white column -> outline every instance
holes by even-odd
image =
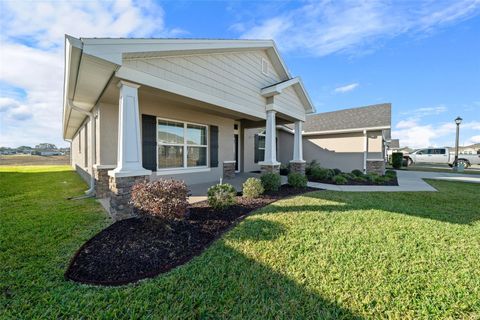
[[[304,162],[303,157],[303,144],[302,137],[303,125],[303,121],[297,121],[295,122],[294,135],[294,140],[293,161],[296,162]]]
[[[364,159],[363,170],[365,174],[367,170],[367,163],[368,145],[368,133],[365,129],[363,132],[364,136]]]
[[[263,165],[277,165],[281,164],[276,160],[276,121],[275,119],[276,111],[268,110],[266,120],[266,127],[265,150],[265,154],[264,161],[259,164]]]
[[[140,131],[140,121],[138,101],[138,85],[124,81],[120,81],[118,85],[120,89],[119,108],[118,136],[117,163],[117,167],[113,170],[109,171],[108,174],[113,177],[120,177],[141,176],[150,175],[152,171],[142,168],[141,140]]]

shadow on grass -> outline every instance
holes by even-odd
[[[181,314],[188,318],[192,317],[199,318],[283,319],[363,319],[336,303],[323,298],[320,294],[308,289],[304,285],[273,269],[270,264],[275,265],[275,262],[261,263],[258,259],[252,258],[243,253],[236,245],[242,246],[244,241],[254,241],[247,245],[247,251],[260,255],[263,245],[254,242],[261,241],[273,241],[286,231],[280,223],[259,219],[247,219],[230,232],[199,257],[190,263],[158,279],[158,285],[169,283],[176,283],[181,284],[179,292],[175,292],[172,301],[163,301],[168,304],[176,301],[177,296],[184,297],[181,305],[177,304],[173,307],[181,310],[169,310],[177,314]],[[258,245],[258,248],[250,248]]]
[[[304,194],[303,197],[330,201],[330,204],[312,204],[290,206],[286,204],[273,204],[260,211],[259,214],[278,212],[349,212],[357,210],[379,210],[456,224],[472,224],[480,220],[480,193],[477,185],[469,183],[438,181],[426,180],[439,190],[436,192],[397,192],[393,193],[375,192],[362,193],[352,192],[313,192]],[[332,205],[331,200],[337,203]]]

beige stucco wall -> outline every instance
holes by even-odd
[[[170,177],[182,180],[190,184],[204,182],[219,181],[223,174],[223,161],[229,161],[234,160],[234,120],[229,118],[219,116],[203,112],[197,108],[196,109],[173,101],[148,98],[144,98],[139,101],[140,116],[143,114],[152,115],[163,118],[206,125],[213,125],[218,126],[219,130],[218,136],[219,140],[219,152],[218,156],[219,164],[217,168],[210,168],[210,171],[204,172],[194,172],[182,174],[168,174],[158,175],[154,172],[150,179],[166,178]],[[117,157],[118,106],[111,104],[100,104],[100,141],[101,145],[100,156],[100,165],[115,166]],[[208,158],[207,164],[211,163]]]
[[[90,132],[91,129],[89,120],[88,119],[78,131],[72,140],[71,145],[71,164],[72,168],[76,169],[84,180],[88,181],[89,177],[91,173],[90,166],[92,162],[91,156],[88,149],[91,145]]]
[[[363,169],[365,139],[363,133],[350,133],[326,135],[308,136],[303,136],[303,157],[308,162],[316,159],[323,167],[330,168],[337,168],[347,172],[356,169]],[[292,159],[293,153],[293,134],[284,131],[280,131],[279,136],[280,141],[279,156],[279,161],[286,164]],[[381,131],[369,133],[369,149],[368,158],[382,158],[382,135]]]

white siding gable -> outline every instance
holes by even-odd
[[[300,114],[304,112],[303,104],[299,98],[292,85],[291,86],[283,90],[281,94],[275,96],[274,100],[276,110],[280,112],[285,114],[290,115]]]
[[[145,58],[125,59],[122,65],[150,75],[209,95],[243,107],[254,112],[265,111],[265,98],[259,93],[262,88],[284,80],[279,77],[265,51],[261,50],[251,51],[200,54],[180,55]],[[262,73],[262,59],[268,63],[268,74]]]

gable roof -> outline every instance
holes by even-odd
[[[265,97],[270,97],[282,93],[283,90],[291,86],[292,86],[302,102],[306,106],[308,106],[308,109],[306,109],[306,113],[315,113],[315,108],[304,86],[302,81],[299,77],[295,77],[295,78],[284,80],[261,89],[261,94]]]
[[[347,131],[358,131],[369,128],[388,129],[391,127],[391,103],[385,103],[383,104],[371,105],[357,108],[353,108],[329,112],[315,114],[307,116],[304,126],[304,132],[307,133],[348,130]]]
[[[208,39],[169,39],[123,38],[76,38],[66,35],[65,42],[64,104],[63,109],[63,137],[71,140],[82,123],[85,115],[71,107],[71,104],[85,111],[90,111],[94,106],[109,83],[121,67],[124,58],[145,58],[166,55],[225,52],[248,51],[254,49],[264,50],[271,61],[273,67],[282,81],[287,81],[292,78],[273,40],[230,40]],[[312,110],[312,105],[302,85],[297,83],[296,90],[303,100],[308,102],[305,108]]]

